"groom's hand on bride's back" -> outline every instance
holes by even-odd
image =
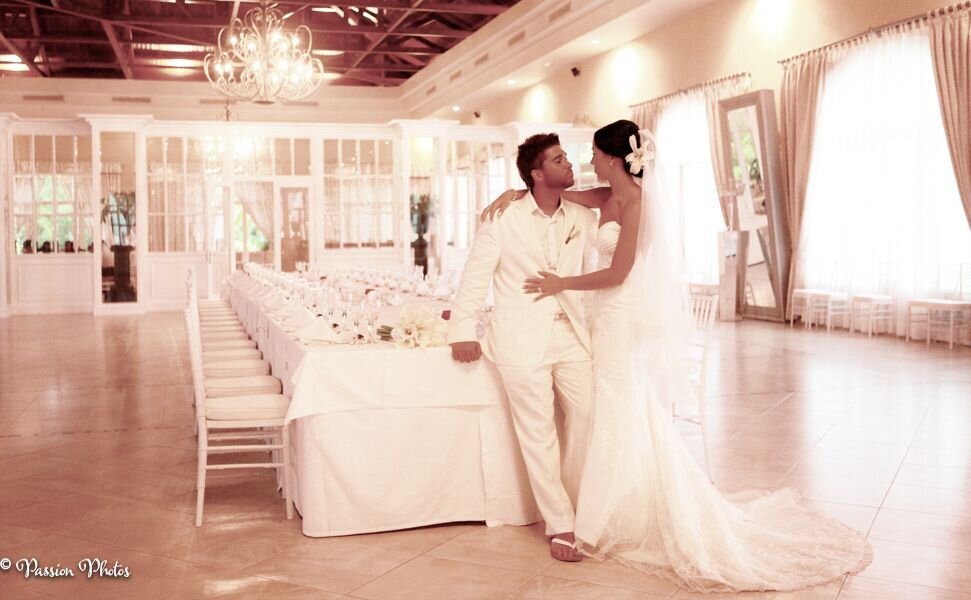
[[[481,356],[481,347],[479,341],[464,341],[450,344],[452,351],[452,358],[459,362],[465,363],[477,361]]]

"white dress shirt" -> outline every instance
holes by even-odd
[[[547,271],[555,273],[561,249],[565,240],[563,228],[565,214],[562,200],[553,215],[547,215],[543,210],[539,208],[532,194],[528,194],[524,199],[529,205],[532,223],[540,246],[543,250],[547,265]]]

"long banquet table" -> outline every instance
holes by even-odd
[[[291,489],[296,506],[303,518],[303,534],[314,537],[334,536],[394,530],[433,524],[463,521],[484,521],[489,525],[525,525],[539,519],[514,432],[507,403],[497,372],[487,360],[465,365],[452,361],[449,348],[400,349],[389,343],[353,345],[308,345],[294,338],[239,286],[242,275],[230,280],[230,300],[246,329],[259,346],[292,401],[286,419],[291,425]]]

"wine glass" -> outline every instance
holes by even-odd
[[[364,317],[367,321],[368,341],[372,342],[376,341],[375,334],[375,326],[380,316],[380,304],[376,302],[368,302],[364,304]]]
[[[351,343],[355,344],[364,342],[364,340],[358,340],[360,324],[363,318],[363,311],[359,308],[355,306],[351,306],[348,311],[348,318],[351,324],[351,335],[352,333]]]

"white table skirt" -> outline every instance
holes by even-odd
[[[293,496],[303,519],[303,534],[318,537],[365,533],[460,521],[484,521],[490,525],[535,523],[538,517],[498,373],[486,360],[465,366],[451,361],[450,349],[402,350],[390,344],[307,346],[297,341],[238,288],[231,290],[231,301],[249,334],[256,340],[291,401],[287,419],[292,425]]]

